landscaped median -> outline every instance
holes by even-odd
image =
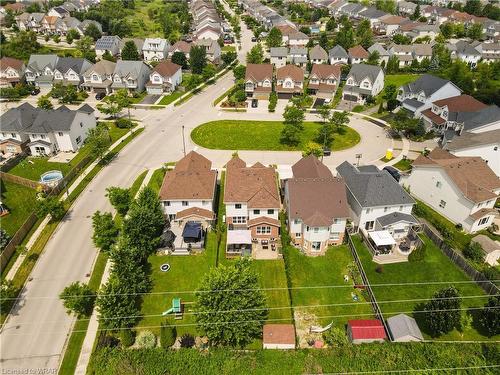
[[[259,150],[282,151],[302,151],[308,142],[314,141],[322,124],[318,122],[303,122],[304,128],[300,135],[301,141],[297,146],[289,146],[280,142],[280,137],[284,124],[280,121],[259,121],[237,120],[219,120],[205,123],[195,128],[191,133],[191,137],[193,141],[200,146],[211,149],[236,150]],[[350,148],[359,143],[361,138],[358,132],[349,127],[344,127],[335,133],[333,142],[330,147],[334,151],[338,151]]]

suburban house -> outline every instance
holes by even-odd
[[[146,38],[143,45],[142,50],[143,55],[145,61],[149,62],[154,61],[160,61],[166,59],[168,55],[168,51],[170,46],[166,39],[158,38]]]
[[[56,25],[59,20],[61,20],[59,17],[55,16],[50,16],[46,15],[42,20],[41,25],[41,31],[47,34],[55,34],[56,32]]]
[[[44,55],[32,54],[29,59],[25,72],[25,77],[27,82],[35,85],[41,88],[51,88],[52,86],[53,77],[56,66],[58,59],[59,59],[57,55]]]
[[[466,113],[462,115],[459,121],[442,133],[441,143],[445,144],[457,136],[460,136],[467,132],[476,133],[480,133],[492,130],[500,129],[500,107],[493,104],[476,112]]]
[[[431,107],[421,112],[422,118],[427,129],[428,130],[433,130],[441,134],[449,129],[455,130],[459,130],[458,127],[465,121],[474,117],[476,113],[488,107],[487,105],[468,95],[462,93],[462,95],[446,98],[433,102]]]
[[[347,326],[347,334],[350,341],[354,344],[370,343],[379,342],[384,342],[387,338],[384,327],[381,321],[377,319],[372,319],[370,320],[349,320]]]
[[[262,339],[263,349],[280,349],[284,350],[289,349],[295,349],[296,341],[295,328],[293,324],[263,324],[263,334]]]
[[[453,60],[457,59],[464,62],[472,68],[476,68],[477,64],[482,57],[481,52],[480,52],[470,44],[468,42],[460,40],[455,43],[456,44],[450,43],[446,44],[447,49],[451,52],[451,57]]]
[[[0,60],[0,88],[12,87],[24,80],[25,63],[21,60],[9,57],[2,57]]]
[[[308,44],[309,40],[309,37],[305,34],[299,31],[295,31],[297,32],[291,33],[288,36],[288,43],[289,47],[304,47]]]
[[[307,255],[324,255],[329,246],[342,244],[347,220],[350,215],[347,200],[345,184],[341,178],[334,177],[329,169],[314,156],[310,155],[301,159],[292,166],[293,178],[287,180],[285,186],[285,202],[288,218],[288,228],[293,244],[299,248]]]
[[[211,62],[216,64],[220,61],[221,53],[221,49],[217,41],[218,40],[208,39],[199,39],[194,42],[195,45],[204,47],[206,51],[206,54],[207,60]]]
[[[326,99],[331,99],[335,93],[340,82],[341,70],[340,65],[313,64],[309,78],[308,90],[319,97]]]
[[[150,75],[150,79],[146,86],[148,94],[159,95],[164,93],[168,93],[173,92],[182,81],[182,67],[170,61],[163,61],[154,67]]]
[[[397,314],[399,315],[392,316],[387,319],[387,325],[390,333],[392,337],[393,342],[418,342],[425,341],[422,334],[415,319],[407,315],[403,314]]]
[[[45,16],[45,13],[22,13],[16,17],[16,23],[20,31],[24,31],[28,30],[33,31],[38,33],[42,31],[42,22]]]
[[[369,7],[358,13],[358,18],[364,19],[370,21],[370,26],[373,28],[375,24],[379,22],[382,17],[387,16],[387,13],[378,9],[374,7]]]
[[[461,136],[455,137],[450,141],[443,145],[443,148],[452,154],[458,157],[471,157],[478,156],[482,158],[496,175],[500,178],[500,125],[497,130],[492,130],[480,133],[464,132]]]
[[[2,124],[1,135],[1,140],[12,139],[22,142],[29,141],[28,146],[32,155],[37,156],[41,156],[50,155],[61,151],[66,152],[76,152],[83,144],[87,136],[89,130],[96,127],[96,121],[93,108],[86,104],[76,110],[71,110],[63,105],[56,109],[46,110],[33,107],[31,104],[25,102],[17,108],[13,108],[4,113],[0,118]]]
[[[118,56],[120,53],[123,44],[121,38],[117,36],[104,35],[95,42],[95,46],[96,58],[101,59],[104,54],[108,52],[113,56]]]
[[[319,45],[315,45],[309,52],[309,59],[312,64],[324,64],[328,63],[328,53]]]
[[[169,57],[172,58],[173,54],[177,52],[181,52],[185,55],[187,59],[189,59],[189,55],[192,44],[181,40],[182,41],[178,41],[172,45],[172,46],[169,50]]]
[[[66,9],[64,7],[58,6],[50,9],[47,14],[49,15],[47,16],[52,16],[60,18],[68,17],[70,14],[70,12]]]
[[[251,97],[259,99],[268,99],[270,94],[272,90],[273,74],[273,66],[270,64],[247,64],[246,68],[245,79],[245,90],[247,97]]]
[[[369,96],[373,97],[379,94],[384,89],[384,71],[378,66],[363,64],[353,64],[347,76],[346,83],[343,90],[343,99],[363,104]]]
[[[120,56],[124,47],[127,42],[132,41],[134,44],[137,50],[140,57],[143,58],[143,53],[144,39],[138,38],[124,38],[121,40],[120,51]]]
[[[364,62],[368,59],[369,55],[369,53],[360,45],[358,45],[348,49],[349,64],[359,64]]]
[[[84,35],[85,32],[90,24],[92,24],[96,26],[98,30],[102,33],[102,25],[98,22],[94,20],[85,19],[78,25],[77,30],[81,33],[79,34]]]
[[[113,72],[111,89],[114,91],[121,89],[127,89],[130,91],[141,92],[145,90],[145,86],[149,79],[151,72],[151,68],[142,61],[130,61],[118,60],[116,64],[114,72]]]
[[[77,18],[73,17],[65,17],[67,18],[59,19],[59,22],[56,23],[56,32],[60,35],[66,35],[70,29],[74,29],[80,33],[80,34],[84,34],[83,33],[79,28],[81,26],[82,22],[80,22]]]
[[[272,47],[270,50],[270,60],[272,65],[277,69],[282,67],[286,65],[287,61],[288,52],[288,48],[286,47]]]
[[[303,47],[290,47],[288,55],[288,63],[296,65],[304,68],[307,66],[308,60],[308,55],[307,48]]]
[[[103,93],[107,94],[111,93],[111,85],[113,81],[113,74],[116,67],[116,63],[111,61],[105,60],[100,60],[95,64],[88,69],[83,75],[84,81],[82,85],[85,90],[97,93],[103,92]]]
[[[159,197],[165,214],[171,223],[170,230],[175,234],[174,250],[188,247],[188,242],[192,246],[203,247],[204,240],[206,231],[211,228],[215,219],[214,206],[217,181],[217,171],[212,169],[211,161],[193,150],[177,162],[174,169],[166,173],[159,193]],[[185,232],[193,230],[197,223],[200,236],[197,242],[192,235]]]
[[[379,64],[383,61],[385,65],[386,65],[389,59],[390,55],[388,51],[384,48],[384,46],[379,43],[376,43],[369,47],[367,51],[368,51],[370,55],[374,53],[375,52],[377,52],[379,56]]]
[[[338,64],[348,64],[349,56],[348,54],[342,46],[338,45],[337,45],[330,49],[328,54],[329,56],[329,60],[331,65]]]
[[[402,107],[411,112],[416,118],[420,118],[423,111],[431,107],[433,102],[442,99],[458,96],[461,94],[461,90],[454,84],[450,81],[428,74],[424,74],[415,81],[404,85],[399,88],[397,96],[397,100],[401,103]]]
[[[483,43],[479,44],[475,47],[478,52],[480,52],[483,61],[488,63],[495,62],[500,60],[500,42],[495,42],[497,43]]]
[[[403,45],[393,44],[389,47],[388,51],[391,56],[396,56],[399,61],[399,67],[403,67],[411,65],[413,61],[421,62],[422,60],[426,58],[430,61],[432,54],[432,46],[429,44],[421,44]]]
[[[494,207],[496,200],[500,193],[500,179],[492,170],[484,160],[479,157],[458,157],[445,150],[436,148],[426,156],[421,155],[414,161],[411,175],[401,177],[403,185],[409,188],[413,195],[456,224],[460,224],[464,230],[470,233],[485,229],[491,225],[496,214]]]
[[[415,3],[407,1],[399,1],[397,4],[397,9],[399,13],[400,14],[406,16],[413,16],[418,5]]]
[[[226,164],[226,170],[224,190],[224,202],[226,209],[227,239],[226,256],[251,255],[257,258],[277,258],[280,234],[280,223],[278,215],[281,207],[277,181],[277,175],[274,167],[266,167],[259,162],[248,168],[244,161],[236,155]]]
[[[500,242],[492,239],[487,236],[483,234],[479,234],[472,239],[471,242],[478,243],[483,251],[484,255],[484,262],[492,266],[498,266],[500,257]]]
[[[53,84],[60,83],[66,86],[71,85],[79,88],[83,80],[83,75],[88,69],[92,67],[92,63],[87,60],[83,58],[65,57],[59,57],[57,61],[55,70],[54,71],[54,77]]]
[[[379,35],[385,35],[390,36],[394,35],[397,31],[400,25],[408,21],[408,18],[403,17],[395,15],[386,15],[379,18],[377,22],[375,23],[374,28],[375,32]]]
[[[294,34],[297,32],[297,29],[293,27],[288,24],[283,24],[275,27],[280,30],[282,34],[282,39],[284,44],[287,45],[288,45],[289,35]]]
[[[279,99],[289,99],[295,94],[299,95],[303,93],[304,87],[304,71],[300,68],[294,65],[286,65],[282,67],[277,69],[276,74],[276,85],[275,90],[277,94]]]

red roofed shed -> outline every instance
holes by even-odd
[[[387,338],[383,324],[377,318],[372,320],[350,320],[347,327],[348,335],[352,343],[356,344],[378,342],[384,342]]]

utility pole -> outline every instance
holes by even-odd
[[[182,125],[182,131],[183,147],[183,153],[185,157],[186,155],[186,147],[185,142],[184,129],[184,125]]]

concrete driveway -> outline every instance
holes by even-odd
[[[138,104],[153,104],[163,95],[146,95],[142,101]]]

